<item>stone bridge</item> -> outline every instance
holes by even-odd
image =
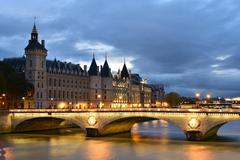
[[[72,110],[64,109],[59,110],[57,109],[13,109],[1,115],[0,125],[2,124],[0,131],[5,132],[19,132],[49,129],[58,128],[61,126],[72,125],[77,126],[83,129],[87,136],[102,136],[124,132],[129,132],[135,123],[140,122],[158,119],[161,119],[173,124],[179,128],[185,133],[188,140],[203,140],[217,134],[219,128],[226,123],[233,121],[240,120],[240,109],[181,109],[159,108],[127,108],[123,109],[70,109]]]

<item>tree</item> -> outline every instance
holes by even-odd
[[[32,84],[28,83],[25,79],[24,73],[16,73],[16,71],[9,65],[5,63],[0,61],[0,94],[5,93],[6,95],[6,105],[10,107],[14,107],[19,106],[19,103],[21,103],[23,97],[27,96],[30,91],[32,94],[34,89]]]
[[[170,107],[171,106],[178,106],[180,103],[181,99],[178,93],[174,92],[169,92],[171,93],[166,94],[164,98],[164,101],[168,103]]]

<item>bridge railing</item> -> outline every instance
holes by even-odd
[[[192,109],[172,108],[102,108],[100,109],[10,109],[9,112],[14,113],[22,113],[27,112],[25,113],[36,112],[48,113],[55,112],[125,112],[127,111],[132,112],[136,111],[147,112],[197,112],[203,112],[212,113],[210,112],[218,113],[222,113],[220,112],[227,113],[240,113],[240,109],[224,108],[226,109],[210,109],[206,108]]]

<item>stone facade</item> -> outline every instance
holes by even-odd
[[[37,29],[35,24],[34,24],[31,35],[31,37],[25,50],[25,56],[21,58],[11,58],[3,60],[13,66],[17,72],[25,72],[25,77],[34,87],[34,92],[33,96],[24,98],[24,108],[103,108],[110,108],[133,107],[151,107],[152,89],[149,85],[145,84],[142,78],[137,74],[133,74],[129,72],[125,63],[125,61],[121,71],[114,75],[112,75],[111,70],[106,59],[103,65],[99,67],[96,62],[94,55],[88,71],[85,65],[83,70],[80,65],[54,60],[47,60],[48,51],[45,47],[45,41],[43,40],[39,42]]]

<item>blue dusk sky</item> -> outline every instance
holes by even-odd
[[[110,67],[115,71],[122,67],[125,57],[128,68],[133,72],[139,73],[151,83],[164,83],[167,92],[174,91],[187,96],[193,96],[195,92],[199,91],[203,94],[210,93],[214,96],[240,96],[240,0],[0,0],[0,59],[11,57],[16,57],[24,55],[24,48],[27,44],[33,24],[34,16],[37,17],[36,23],[40,38],[46,40],[46,46],[48,50],[48,59],[54,59],[55,57],[59,60],[78,63],[82,66],[87,63],[88,68],[92,58],[92,52],[94,52],[98,65],[102,65],[107,52]]]

